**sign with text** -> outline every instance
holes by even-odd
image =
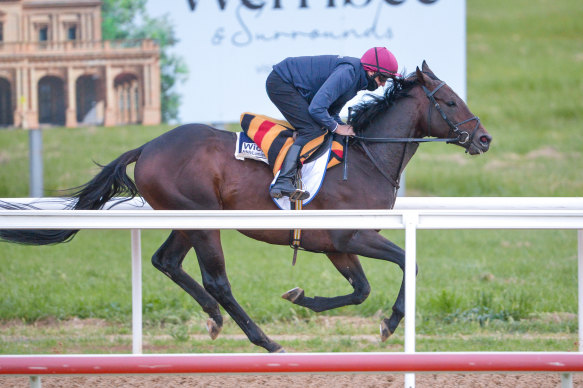
[[[180,42],[177,53],[185,58],[190,71],[188,84],[180,90],[183,97],[181,116],[183,122],[238,122],[241,113],[246,111],[282,117],[266,96],[265,81],[274,64],[290,56],[333,54],[359,57],[371,46],[385,46],[395,54],[401,72],[412,72],[425,59],[434,72],[465,99],[466,52],[465,47],[465,0],[186,0],[178,10],[175,4],[170,7],[156,1],[163,11],[170,11]]]

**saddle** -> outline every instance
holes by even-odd
[[[275,176],[280,169],[283,161],[289,149],[294,142],[293,136],[295,131],[291,125],[285,121],[275,119],[267,116],[250,113],[243,113],[240,119],[240,123],[244,132],[263,152]],[[326,133],[312,140],[303,147],[300,156],[300,163],[305,164],[316,159],[324,153],[328,151],[329,142],[331,142],[330,157],[327,164],[326,169],[328,169],[339,164],[343,161],[344,151],[344,147],[341,136],[326,132]]]
[[[252,113],[242,113],[240,123],[245,135],[252,140],[264,154],[258,156],[261,152],[257,150],[245,154],[253,159],[264,161],[271,167],[275,180],[288,151],[293,144],[295,130],[288,122]],[[309,142],[301,149],[300,158],[303,167],[297,172],[301,175],[301,179],[296,179],[299,189],[307,188],[311,195],[308,199],[293,202],[296,210],[300,210],[314,198],[318,191],[324,178],[326,170],[339,164],[344,161],[345,150],[342,142],[344,137],[327,132]],[[296,263],[297,253],[301,243],[301,229],[294,229],[290,236],[290,245],[294,250],[292,265]],[[277,206],[283,209],[291,209],[291,203],[289,198],[284,197],[277,199],[273,199]],[[238,143],[235,156],[243,158],[241,140],[244,136],[238,134]]]
[[[295,130],[288,122],[252,113],[242,113],[240,123],[245,134],[238,134],[238,144],[236,149],[235,156],[242,159],[246,157],[263,161],[271,167],[275,180],[287,153],[294,141]],[[318,191],[324,178],[326,170],[343,162],[345,153],[342,136],[330,133],[326,131],[326,133],[312,140],[303,147],[299,157],[303,168],[297,172],[301,175],[301,179],[297,179],[299,189],[307,188],[311,195],[308,199],[293,202],[296,210],[300,210],[314,198]],[[292,265],[295,265],[298,250],[301,244],[301,229],[294,229],[290,236],[290,245],[294,250]],[[273,199],[277,206],[283,209],[291,210],[291,203],[289,198],[284,197],[277,199]],[[260,150],[247,147],[247,152],[242,152],[244,137],[251,139]]]

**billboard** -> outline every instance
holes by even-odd
[[[241,113],[247,111],[282,118],[268,98],[265,91],[265,81],[273,65],[290,56],[333,54],[359,57],[371,46],[385,46],[395,54],[402,72],[411,72],[425,60],[436,74],[445,81],[464,99],[466,95],[466,63],[465,0],[197,0],[164,2],[156,0],[147,5],[151,17],[169,13],[180,42],[173,50],[186,60],[190,73],[188,82],[178,90],[183,95],[180,116],[182,122],[208,122],[213,123],[238,122]]]

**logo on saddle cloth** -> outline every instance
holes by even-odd
[[[279,171],[286,154],[293,143],[293,130],[290,124],[284,121],[274,119],[266,116],[250,113],[243,113],[240,119],[241,127],[248,137],[252,139],[255,143],[263,152],[267,158],[267,162],[272,169],[274,176]],[[329,137],[334,135],[327,132],[327,133],[307,143],[302,149],[300,160],[302,164],[311,157],[315,155],[321,145],[329,141]],[[343,146],[339,141],[332,139],[331,150],[327,168],[335,166],[343,161]]]

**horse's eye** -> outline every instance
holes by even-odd
[[[457,104],[453,101],[448,101],[447,103],[446,101],[446,105],[452,107],[456,105]]]

